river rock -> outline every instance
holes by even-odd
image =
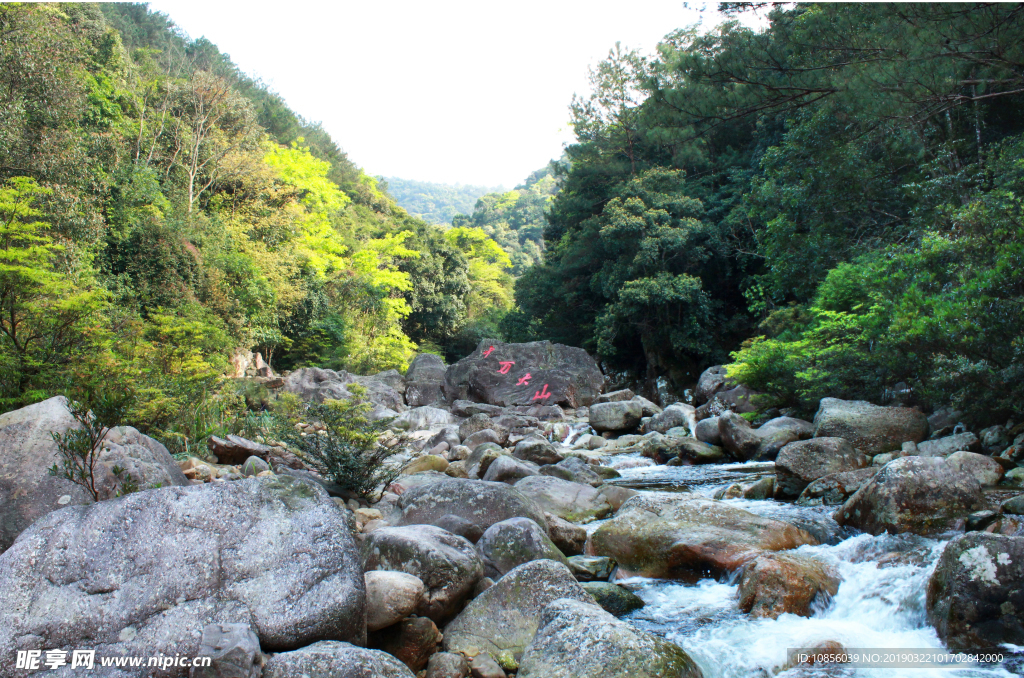
[[[668,578],[696,573],[714,575],[733,571],[762,552],[791,549],[801,545],[819,543],[809,533],[784,522],[761,517],[725,503],[690,495],[675,497],[657,497],[641,494],[628,500],[611,520],[604,523],[592,533],[588,550],[593,555],[606,555],[615,559],[624,577],[633,575],[657,578]]]
[[[580,678],[584,677],[619,678],[703,678],[700,669],[680,647],[619,620],[598,606],[570,599],[559,599],[546,606],[539,617],[539,628],[522,655],[518,678]]]
[[[798,440],[806,440],[814,437],[814,426],[811,422],[791,417],[777,417],[765,422],[756,430],[763,435],[779,431],[789,431],[793,433]]]
[[[929,434],[929,424],[924,414],[911,408],[877,406],[865,401],[847,401],[834,398],[823,398],[814,419],[815,437],[839,437],[848,440],[853,447],[870,456],[901,449],[902,443],[909,440],[920,444]]]
[[[465,460],[465,465],[468,476],[472,478],[483,479],[488,471],[491,464],[502,456],[508,456],[508,452],[496,444],[492,443],[481,443],[473,450]]]
[[[1011,537],[980,532],[970,532],[949,542],[940,557],[928,585],[927,600],[928,620],[951,651],[976,650],[998,646],[1003,643],[1024,644],[1024,590],[1020,587],[1024,578],[1024,537]]]
[[[591,405],[589,411],[589,424],[598,432],[608,431],[619,432],[626,432],[634,430],[640,423],[642,415],[642,408],[639,402],[631,401],[603,403]]]
[[[610,578],[616,565],[615,561],[608,557],[578,555],[568,558],[568,566],[579,582],[604,581]]]
[[[843,438],[820,437],[809,440],[792,442],[783,447],[776,459],[776,473],[775,494],[776,498],[797,498],[811,482],[828,475],[867,468],[871,461],[863,454],[856,450]]]
[[[221,464],[234,465],[242,465],[251,455],[267,461],[273,448],[269,446],[251,441],[236,435],[229,435],[223,439],[211,435],[206,444],[211,452],[217,457],[217,461]]]
[[[694,392],[695,401],[699,405],[706,403],[715,395],[721,391],[726,390],[735,386],[735,382],[727,378],[727,371],[724,365],[708,367],[700,376]]]
[[[536,435],[532,435],[525,438],[517,443],[514,449],[513,454],[516,458],[528,461],[539,465],[556,464],[564,459],[563,455],[556,451],[551,443],[544,438]]]
[[[716,446],[720,446],[722,441],[719,426],[719,418],[715,416],[698,421],[695,428],[694,436],[698,441],[707,443]]]
[[[402,515],[397,519],[399,525],[434,524],[445,515],[457,516],[485,530],[495,523],[515,517],[524,517],[532,519],[540,525],[546,527],[543,511],[531,500],[508,484],[465,479],[451,478],[412,488],[402,494],[397,504]]]
[[[388,383],[389,379],[382,374],[380,378],[376,376],[362,377],[345,372],[313,367],[295,370],[285,378],[284,390],[299,395],[303,400],[321,402],[325,400],[350,398],[351,394],[346,385],[358,383],[367,389],[367,399],[376,406],[372,416],[379,419],[386,409],[394,414],[405,410],[404,397]]]
[[[945,458],[945,462],[952,467],[970,474],[983,486],[991,486],[997,484],[1002,478],[1004,474],[1003,466],[991,457],[967,451],[957,451]]]
[[[570,522],[584,522],[605,517],[613,511],[607,499],[594,487],[549,476],[531,476],[518,481],[514,486],[516,490],[529,499],[543,511],[552,513]]]
[[[958,519],[984,507],[984,497],[981,486],[973,476],[947,464],[940,458],[912,456],[896,459],[888,463],[869,481],[844,503],[834,516],[837,523],[850,526],[872,534],[912,532],[925,535],[940,532],[952,528]]]
[[[573,408],[590,405],[603,390],[604,377],[595,361],[582,349],[544,341],[516,344],[485,340],[480,343],[472,354],[448,368],[445,379],[444,391],[449,401],[458,399],[478,401],[506,407],[516,405],[563,405]]]
[[[762,438],[745,419],[730,411],[725,411],[718,418],[719,431],[722,444],[725,450],[741,461],[745,461],[756,457],[762,442]]]
[[[698,421],[710,417],[720,416],[725,410],[740,414],[756,412],[758,408],[755,404],[755,398],[760,394],[741,384],[727,390],[719,391],[707,402],[696,408],[695,415]]]
[[[99,656],[154,655],[196,655],[200,649],[201,630],[209,624],[251,623],[264,649],[284,650],[324,639],[365,640],[365,588],[356,548],[344,514],[321,488],[285,476],[183,487],[170,487],[134,493],[120,499],[58,510],[32,524],[0,560],[0,654],[13,657],[15,649],[94,648]],[[188,670],[174,667],[164,675],[185,676]]]
[[[449,514],[440,517],[436,522],[435,526],[462,537],[474,544],[479,540],[484,531],[480,526],[461,517]]]
[[[588,581],[580,585],[590,594],[601,608],[616,617],[621,617],[645,606],[642,599],[625,587],[605,581]]]
[[[413,474],[434,471],[443,473],[448,468],[449,463],[443,456],[431,454],[426,454],[415,459],[402,469],[402,474]]]
[[[439,623],[446,621],[455,614],[483,575],[483,564],[477,552],[468,540],[431,525],[419,525],[407,527],[381,527],[365,535],[361,550],[364,570],[384,570],[407,573],[418,577],[425,587],[416,611],[419,615],[428,617]]]
[[[587,540],[587,532],[585,528],[565,520],[551,513],[544,513],[548,526],[548,533],[551,540],[562,553],[568,556],[582,554]]]
[[[568,565],[566,558],[549,538],[545,530],[529,518],[514,518],[494,524],[488,528],[478,542],[477,547],[485,560],[485,564],[495,572],[485,571],[488,576],[497,579],[522,564],[535,560],[548,559]]]
[[[799,505],[810,506],[833,505],[841,505],[853,494],[874,477],[879,469],[869,467],[861,469],[831,474],[819,478],[808,485],[800,495],[796,502]]]
[[[695,414],[695,407],[684,403],[672,403],[660,413],[656,414],[643,427],[643,433],[653,432],[666,433],[673,428],[682,427],[692,433],[696,425]]]
[[[83,505],[92,502],[92,498],[84,489],[68,480],[49,475],[49,468],[57,462],[57,446],[50,433],[63,433],[79,426],[69,411],[64,396],[59,396],[0,415],[0,553],[8,548],[23,530],[49,512],[71,505]],[[95,476],[100,500],[114,498],[119,487],[112,472],[114,466],[121,466],[141,488],[160,486],[185,486],[190,483],[163,445],[131,427],[119,427],[109,431],[98,456]]]
[[[786,553],[768,553],[759,556],[745,565],[741,573],[738,592],[740,609],[754,617],[768,617],[774,619],[785,612],[807,617],[812,615],[812,604],[818,599],[829,599],[837,593],[840,581],[837,573],[820,561],[805,555]]]
[[[398,659],[382,651],[367,649],[344,642],[321,641],[295,651],[275,654],[268,659],[263,674],[263,678],[415,678],[415,674]]]
[[[501,455],[489,465],[482,480],[494,482],[501,482],[512,485],[522,478],[539,474],[539,468],[535,465],[507,455]]]
[[[379,570],[372,570],[365,573],[367,629],[372,632],[391,625],[411,615],[420,605],[424,589],[423,581],[419,577],[403,572]]]
[[[474,678],[506,678],[506,673],[500,664],[487,653],[481,653],[473,658],[470,664],[470,675]],[[511,657],[503,657],[507,664],[513,664],[517,665]]]
[[[450,412],[436,407],[426,406],[421,406],[407,410],[394,419],[391,425],[396,428],[414,431],[426,430],[455,423],[456,419]]]
[[[504,438],[493,430],[488,428],[473,433],[463,440],[462,444],[473,450],[480,444],[485,443],[492,443],[500,446],[507,441],[507,432]]]
[[[417,407],[430,405],[444,400],[442,388],[447,367],[439,356],[428,353],[420,353],[412,360],[405,376],[405,401],[411,407]]]
[[[596,404],[627,401],[631,400],[635,397],[635,393],[631,390],[627,388],[599,395],[594,402]]]
[[[504,654],[518,659],[537,631],[542,611],[547,604],[559,598],[571,598],[588,604],[599,610],[592,598],[579,584],[564,563],[547,560],[535,560],[515,568],[470,602],[462,612],[445,629],[444,647],[449,652],[459,652],[471,656],[485,651],[501,663]]]
[[[973,433],[968,432],[953,435],[933,440],[927,440],[916,444],[917,454],[922,456],[947,457],[957,451],[979,451],[981,447],[979,438]]]
[[[439,652],[430,657],[427,668],[425,678],[467,678],[470,674],[470,669],[468,661],[460,654],[445,652]]]
[[[603,478],[594,470],[598,467],[589,463],[578,457],[570,457],[552,466],[543,467],[541,471],[541,475],[553,475],[556,477],[562,477],[577,483],[586,484],[596,487],[603,484]],[[552,469],[557,469],[568,474],[567,478],[558,473],[551,474],[546,472]],[[615,478],[620,474],[613,471]]]
[[[212,624],[204,627],[198,656],[211,658],[210,666],[193,667],[190,673],[190,678],[261,678],[265,661],[258,639],[249,624]]]
[[[379,649],[400,660],[412,671],[417,672],[425,667],[431,655],[435,653],[442,636],[434,622],[426,617],[413,617],[401,621],[370,635],[368,644],[375,649]]]
[[[447,444],[449,450],[453,450],[457,446],[461,445],[461,439],[458,433],[459,427],[454,424],[449,424],[444,426],[430,438],[426,445],[428,449],[435,447],[443,443]]]

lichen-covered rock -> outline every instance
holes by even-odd
[[[382,651],[366,649],[344,642],[321,641],[295,651],[275,654],[269,658],[263,672],[263,678],[415,678],[415,674],[398,659]]]
[[[834,398],[823,398],[814,419],[815,437],[837,437],[846,439],[855,448],[870,456],[900,449],[904,441],[922,442],[929,434],[929,424],[924,414],[911,408],[877,406],[865,401],[847,401]]]
[[[530,500],[543,511],[551,513],[571,522],[587,522],[605,517],[612,512],[612,507],[604,495],[592,486],[565,480],[556,477],[539,475],[525,478],[515,484],[515,489]]]
[[[874,477],[878,470],[877,468],[869,467],[862,469],[837,473],[821,477],[809,484],[800,495],[795,503],[806,506],[841,505],[867,482]]]
[[[545,439],[537,435],[533,435],[525,438],[517,443],[513,452],[514,457],[540,465],[551,464],[556,464],[564,459],[563,455],[556,451],[551,443]]]
[[[20,533],[49,512],[68,506],[92,503],[92,497],[81,487],[67,480],[49,475],[49,470],[57,461],[58,449],[51,433],[61,434],[79,426],[69,411],[64,396],[58,396],[20,409],[0,414],[0,553],[8,548]],[[141,488],[161,486],[185,486],[190,483],[163,445],[131,427],[118,427],[108,433],[99,455],[95,474],[100,500],[116,497],[118,485],[112,471],[114,466],[121,466]]]
[[[940,458],[912,456],[896,459],[888,463],[869,481],[847,500],[834,516],[836,522],[874,534],[911,532],[924,535],[937,533],[952,528],[958,520],[985,506],[982,487],[973,476],[950,465]]]
[[[484,339],[471,354],[448,368],[445,378],[444,391],[448,400],[472,400],[506,407],[516,405],[565,405],[571,408],[590,405],[603,390],[604,377],[594,359],[582,349],[544,341],[514,344]],[[522,381],[528,372],[531,378]]]
[[[616,565],[615,561],[609,557],[579,555],[568,558],[568,565],[579,582],[605,581],[609,579]]]
[[[734,570],[763,552],[790,549],[806,544],[818,544],[817,540],[805,531],[785,522],[760,517],[726,503],[689,495],[674,497],[661,497],[638,495],[627,501],[611,520],[604,523],[592,533],[588,549],[592,555],[605,555],[616,559],[622,574],[661,578],[697,574],[716,575]]]
[[[625,587],[605,581],[592,581],[580,583],[582,587],[591,595],[600,607],[616,617],[620,617],[644,606],[643,600]]]
[[[469,662],[461,655],[456,653],[443,652],[439,652],[431,656],[429,660],[426,672],[426,678],[467,678],[470,674]]]
[[[564,564],[549,560],[535,560],[515,568],[470,602],[462,612],[445,629],[444,647],[447,651],[464,653],[470,657],[485,651],[500,661],[503,653],[518,658],[537,631],[541,612],[548,603],[559,598],[570,598],[596,606],[592,598],[579,584]]]
[[[539,627],[536,634],[522,655],[518,678],[580,678],[589,677],[616,678],[703,678],[700,669],[680,647],[621,621],[599,607],[576,600],[559,599],[546,606],[541,614]]]
[[[585,528],[565,520],[551,513],[544,513],[548,526],[548,533],[551,540],[562,553],[568,556],[582,554],[587,540],[587,532]]]
[[[202,629],[211,623],[250,623],[265,650],[292,649],[322,639],[351,640],[361,644],[365,639],[364,582],[356,548],[343,512],[321,488],[292,478],[278,477],[144,491],[111,501],[62,509],[34,523],[0,559],[0,656],[13,656],[15,649],[94,648],[99,656],[195,654],[199,651]],[[165,675],[184,676],[188,670],[172,667]]]
[[[916,445],[919,456],[926,456],[947,457],[955,452],[962,451],[978,452],[981,448],[980,440],[974,433],[965,432],[933,440],[922,441]]]
[[[980,532],[971,532],[948,542],[929,581],[927,596],[927,611],[929,622],[934,625],[939,636],[951,651],[974,650],[997,646],[1003,643],[1024,645],[1024,588],[1020,585],[1024,578],[1024,537],[1011,537]]]
[[[641,453],[645,456],[660,464],[666,464],[675,459],[681,463],[692,464],[721,463],[726,460],[726,455],[721,447],[711,445],[690,437],[672,436],[655,433],[643,443]]]
[[[797,498],[810,483],[820,478],[831,474],[856,470],[868,467],[871,461],[863,454],[855,449],[844,439],[823,437],[808,440],[792,442],[783,447],[776,459],[776,473],[775,496],[779,498]]]
[[[397,507],[402,512],[398,520],[399,525],[434,524],[445,515],[454,515],[478,526],[483,530],[498,522],[515,517],[527,517],[546,528],[543,511],[532,501],[508,484],[466,479],[450,478],[412,488],[401,495]]]
[[[363,570],[386,570],[406,573],[418,577],[425,587],[416,612],[439,623],[445,622],[458,612],[462,603],[472,592],[475,585],[483,576],[483,563],[473,545],[466,539],[431,525],[421,525],[412,527],[381,527],[366,535],[362,544]]]
[[[261,678],[265,659],[260,647],[259,640],[248,624],[212,624],[204,628],[198,656],[211,658],[209,666],[198,666],[191,669],[190,678]]]
[[[597,403],[589,407],[589,423],[597,432],[609,431],[618,432],[635,430],[639,424],[643,415],[641,404],[635,400],[617,402]]]
[[[403,572],[380,570],[372,570],[365,573],[367,629],[372,632],[391,625],[409,616],[420,606],[424,589],[423,581],[419,577]]]
[[[808,616],[812,615],[812,605],[816,600],[829,598],[837,593],[840,581],[837,573],[822,562],[805,555],[786,553],[767,553],[759,556],[745,565],[741,574],[738,592],[739,596],[739,608],[755,617],[768,617],[774,619],[784,613]]]
[[[1002,478],[1004,474],[1003,466],[991,457],[968,451],[956,451],[944,459],[947,464],[971,475],[983,486],[989,486],[997,484]]]
[[[513,518],[495,524],[488,528],[477,543],[477,547],[485,560],[485,565],[494,569],[495,573],[487,572],[488,576],[498,578],[520,565],[534,560],[549,559],[568,565],[566,558],[549,538],[544,529],[528,518]]]

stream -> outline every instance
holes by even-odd
[[[1001,666],[932,669],[886,668],[797,668],[785,670],[788,648],[806,648],[831,640],[847,648],[942,649],[943,645],[926,619],[925,602],[928,579],[948,538],[932,539],[909,534],[872,536],[840,527],[830,518],[836,507],[804,507],[772,500],[727,499],[728,503],[756,514],[790,522],[813,533],[823,545],[799,547],[798,551],[832,564],[843,579],[835,598],[819,602],[812,618],[783,613],[778,619],[755,619],[737,610],[737,576],[724,580],[706,579],[690,582],[635,577],[616,581],[640,596],[647,605],[624,618],[634,625],[678,644],[699,664],[706,678],[801,678],[813,676],[964,678],[1024,675],[1024,654],[1010,655],[1024,648],[1006,648],[1007,658]],[[674,467],[664,466],[629,467],[626,463],[614,483],[646,492],[694,492],[711,498],[718,489],[737,482],[750,482],[774,473],[774,463],[755,463]],[[617,465],[635,454],[616,456]]]

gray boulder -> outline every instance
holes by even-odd
[[[628,401],[634,399],[635,393],[631,390],[627,388],[606,393],[600,395],[595,399],[594,403],[598,404],[603,403]]]
[[[468,661],[460,654],[445,652],[438,652],[431,656],[426,671],[426,678],[467,678],[470,674],[470,669]]]
[[[575,577],[581,582],[604,581],[609,580],[616,565],[614,560],[609,557],[577,555],[568,558],[568,564]]]
[[[839,437],[848,440],[852,446],[871,456],[900,449],[905,441],[922,442],[929,434],[929,424],[924,414],[911,408],[877,406],[865,401],[846,401],[834,398],[825,398],[820,401],[819,408],[814,419],[815,437]]]
[[[756,457],[762,442],[762,438],[744,418],[733,412],[727,411],[718,416],[719,431],[722,444],[725,450],[741,461],[752,459]]]
[[[493,416],[499,416],[507,411],[506,408],[500,406],[466,400],[458,399],[452,403],[451,409],[453,413],[461,417],[470,417],[476,414],[485,414],[490,417]]]
[[[739,414],[756,412],[755,397],[760,394],[742,385],[738,385],[727,390],[719,391],[707,402],[696,408],[695,415],[698,420],[719,415],[728,410]]]
[[[689,656],[678,646],[621,621],[597,606],[571,599],[559,599],[546,606],[541,613],[537,633],[523,653],[518,678],[578,678],[591,676],[607,678],[702,678],[702,672]]]
[[[719,428],[719,418],[715,416],[698,421],[694,433],[694,437],[698,440],[716,446],[721,445],[721,434]]]
[[[491,464],[502,456],[508,456],[508,452],[495,443],[481,443],[476,446],[465,460],[465,466],[468,477],[472,478],[483,479],[488,471]]]
[[[982,487],[973,476],[947,464],[940,458],[912,456],[893,460],[880,469],[878,473],[843,504],[834,516],[837,523],[850,526],[872,534],[912,532],[925,535],[937,533],[953,528],[959,520],[984,507],[985,503]]]
[[[449,424],[443,426],[426,444],[426,449],[431,449],[442,443],[447,443],[449,451],[462,443],[458,433],[458,426],[453,424]]]
[[[474,434],[484,430],[491,430],[499,436],[502,443],[508,439],[509,431],[507,427],[502,427],[488,415],[483,413],[478,413],[469,417],[459,425],[459,436],[464,441]]]
[[[1024,578],[1024,537],[1011,537],[980,532],[970,532],[949,542],[936,565],[928,586],[927,597],[928,620],[951,651],[968,651],[998,646],[1004,643],[1024,644],[1024,590],[1020,587]]]
[[[775,494],[776,498],[797,498],[811,482],[827,475],[866,468],[870,465],[870,459],[855,449],[844,439],[823,437],[789,443],[778,454],[775,467],[776,473]]]
[[[203,628],[201,644],[198,656],[209,657],[211,661],[209,666],[193,667],[190,673],[190,678],[261,678],[265,659],[260,647],[259,640],[248,624],[213,624]]]
[[[412,488],[401,495],[398,504],[401,514],[397,522],[401,525],[434,524],[445,515],[457,516],[485,530],[495,523],[515,517],[524,517],[532,519],[540,525],[546,527],[543,511],[531,500],[515,489],[506,484],[466,479],[451,478]]]
[[[706,403],[715,395],[720,392],[726,390],[735,386],[735,382],[727,378],[727,369],[722,365],[709,367],[700,376],[694,394],[696,402],[699,405]]]
[[[796,435],[799,440],[811,439],[814,435],[814,425],[810,422],[804,420],[791,417],[776,417],[762,424],[757,430],[763,435],[777,431],[791,431]]]
[[[91,648],[100,656],[198,654],[202,629],[211,624],[250,623],[265,650],[286,650],[324,639],[365,641],[364,582],[355,544],[346,524],[345,513],[318,487],[286,476],[151,490],[87,506],[73,506],[49,514],[27,529],[0,560],[0,644],[1,656],[13,656],[15,649]],[[185,676],[188,669],[173,667],[164,675]]]
[[[605,581],[592,581],[581,583],[582,587],[592,596],[597,604],[607,612],[616,617],[620,617],[645,606],[641,598],[625,587]]]
[[[445,379],[444,391],[448,400],[472,400],[506,407],[516,405],[565,405],[571,408],[590,405],[603,389],[604,377],[594,359],[582,349],[544,341],[514,344],[484,339],[472,354],[448,368]]]
[[[551,513],[544,513],[548,524],[548,535],[557,548],[564,554],[571,556],[583,553],[587,538],[587,532],[585,528],[565,520]]]
[[[447,651],[458,652],[471,656],[485,652],[500,662],[509,658],[519,659],[538,629],[541,613],[548,603],[560,598],[569,598],[586,603],[600,610],[564,564],[549,560],[535,560],[515,568],[469,603],[463,611],[445,629],[444,646]]]
[[[469,541],[438,527],[421,525],[413,527],[383,527],[366,534],[362,546],[363,570],[384,570],[407,573],[416,576],[423,582],[424,590],[416,611],[421,616],[426,616],[438,623],[445,622],[458,612],[462,603],[472,592],[476,584],[483,576],[483,564],[477,552]]]
[[[927,440],[916,444],[919,456],[947,457],[957,451],[969,451],[976,452],[981,449],[980,441],[974,433],[966,432],[945,437],[934,440]]]
[[[549,476],[530,476],[515,483],[515,489],[543,511],[548,512],[572,522],[587,522],[605,517],[614,510],[607,499],[599,490],[587,485]]]
[[[595,404],[589,407],[589,423],[597,432],[610,431],[618,432],[635,430],[640,423],[642,415],[642,405],[635,400],[615,402]]]
[[[539,465],[551,464],[555,464],[563,460],[563,455],[556,451],[553,445],[544,438],[534,435],[523,439],[517,443],[512,454],[517,458],[535,463]]]
[[[643,428],[643,433],[655,432],[666,433],[671,429],[681,427],[691,432],[696,426],[694,407],[683,403],[675,403],[670,405],[661,412],[653,415]]]
[[[836,473],[820,477],[809,484],[802,492],[796,502],[799,505],[811,506],[832,505],[841,505],[853,494],[874,477],[878,470],[877,468],[870,467],[861,469]]]
[[[428,406],[420,406],[406,411],[395,418],[391,425],[400,429],[407,429],[411,431],[427,430],[437,427],[442,427],[455,423],[455,417],[449,412],[439,408]]]
[[[471,434],[461,443],[472,450],[478,445],[486,442],[496,444],[500,446],[507,441],[507,433],[504,440],[492,429],[484,429]]]
[[[49,512],[68,506],[92,503],[92,497],[81,487],[69,481],[49,475],[49,468],[57,462],[57,448],[51,433],[64,433],[79,426],[67,408],[66,398],[59,396],[0,415],[0,552],[6,550],[20,533]],[[141,488],[161,486],[184,486],[190,483],[163,445],[131,427],[118,427],[109,432],[99,453],[95,476],[100,500],[115,497],[118,487],[112,468],[120,465]]]
[[[398,659],[382,651],[363,648],[345,642],[321,641],[295,651],[275,654],[269,658],[264,669],[263,678],[416,678],[409,668]]]
[[[424,591],[424,584],[417,576],[402,572],[379,570],[372,570],[365,573],[367,630],[372,632],[389,626],[407,617],[419,608]]]
[[[513,486],[521,478],[539,474],[539,468],[535,465],[503,454],[493,461],[488,467],[483,480],[491,482],[502,482]]]
[[[411,407],[430,405],[444,399],[442,388],[447,367],[439,356],[428,353],[420,353],[412,360],[405,376],[405,395],[406,403]]]
[[[989,486],[996,485],[1004,475],[1003,466],[991,457],[968,451],[957,451],[945,458],[945,462],[952,467],[970,474],[983,486]]]
[[[514,518],[494,524],[486,530],[476,545],[485,560],[485,564],[495,571],[486,574],[496,579],[504,575],[516,567],[530,561],[545,559],[553,560],[568,565],[566,558],[549,538],[545,530],[532,520],[525,518]]]
[[[603,484],[603,479],[595,470],[596,466],[592,465],[578,457],[569,457],[548,468],[556,468],[568,473],[568,480],[578,483],[586,484],[596,487]],[[541,473],[547,475],[542,469]]]

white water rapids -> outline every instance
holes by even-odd
[[[737,586],[734,581],[702,580],[696,583],[638,578],[618,580],[642,598],[647,606],[625,617],[630,623],[681,645],[700,666],[706,678],[801,678],[813,676],[854,676],[858,678],[991,678],[1024,674],[1024,662],[1009,661],[1002,667],[942,669],[784,669],[788,648],[808,648],[826,641],[840,642],[845,648],[940,649],[944,647],[925,617],[925,600],[928,580],[946,541],[909,535],[870,536],[842,530],[830,519],[835,507],[806,508],[780,502],[733,499],[727,502],[754,513],[792,522],[819,536],[824,545],[801,547],[798,551],[832,564],[843,579],[835,598],[822,603],[810,618],[785,613],[776,620],[751,618],[737,609]],[[621,468],[622,477],[616,483],[648,491],[693,491],[710,497],[720,487],[740,480],[751,481],[773,471],[772,463],[702,466]]]

